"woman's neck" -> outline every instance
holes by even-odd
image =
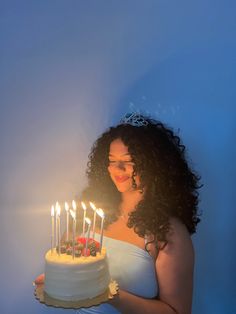
[[[135,191],[130,191],[122,193],[121,210],[125,212],[129,212],[130,210],[134,209],[137,204],[143,199],[143,194],[138,190],[133,190]]]

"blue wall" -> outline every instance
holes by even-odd
[[[84,172],[90,147],[95,138],[110,124],[118,121],[120,116],[131,109],[143,110],[162,120],[178,131],[188,149],[188,156],[196,170],[201,174],[204,185],[201,191],[202,222],[193,238],[196,254],[195,282],[193,314],[230,314],[236,312],[235,265],[235,194],[233,190],[236,172],[234,162],[236,157],[235,140],[236,93],[235,84],[236,62],[236,1],[140,1],[64,1],[60,0],[36,1],[0,1],[0,101],[0,138],[1,144],[0,171],[0,232],[1,250],[0,259],[2,284],[0,290],[0,308],[2,313],[54,313],[71,312],[46,307],[35,301],[31,284],[36,275],[43,271],[43,256],[50,244],[50,207],[52,202],[70,200],[76,196],[85,184]]]

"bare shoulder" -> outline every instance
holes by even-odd
[[[171,258],[179,258],[188,261],[192,264],[194,259],[194,250],[190,234],[189,233],[186,226],[179,220],[176,218],[170,218],[170,229],[167,235],[167,244],[164,248],[160,250],[158,257],[159,262],[160,261],[162,256],[163,258],[166,254]]]
[[[191,237],[187,229],[187,228],[179,219],[175,218],[171,217],[173,218],[170,218],[170,229],[168,234],[167,235],[167,239],[171,246],[172,245],[180,245],[182,246],[187,245],[192,247],[192,242]]]

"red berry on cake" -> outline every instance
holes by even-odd
[[[86,238],[82,237],[78,237],[80,238],[77,238],[77,242],[80,243],[84,244],[85,246],[86,242]]]
[[[87,252],[86,252],[86,248],[85,248],[82,250],[82,254],[83,256],[90,256],[90,249],[88,247]],[[86,253],[87,253],[87,254]]]
[[[96,249],[99,250],[100,250],[100,243],[97,241],[95,241]]]

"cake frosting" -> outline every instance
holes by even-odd
[[[104,293],[108,288],[110,281],[110,277],[106,253],[106,249],[103,247],[101,253],[97,253],[96,256],[83,256],[72,258],[72,255],[62,254],[59,255],[54,249],[52,253],[50,249],[45,256],[45,283],[44,290],[50,297],[61,300],[68,301],[76,301],[93,298]]]

